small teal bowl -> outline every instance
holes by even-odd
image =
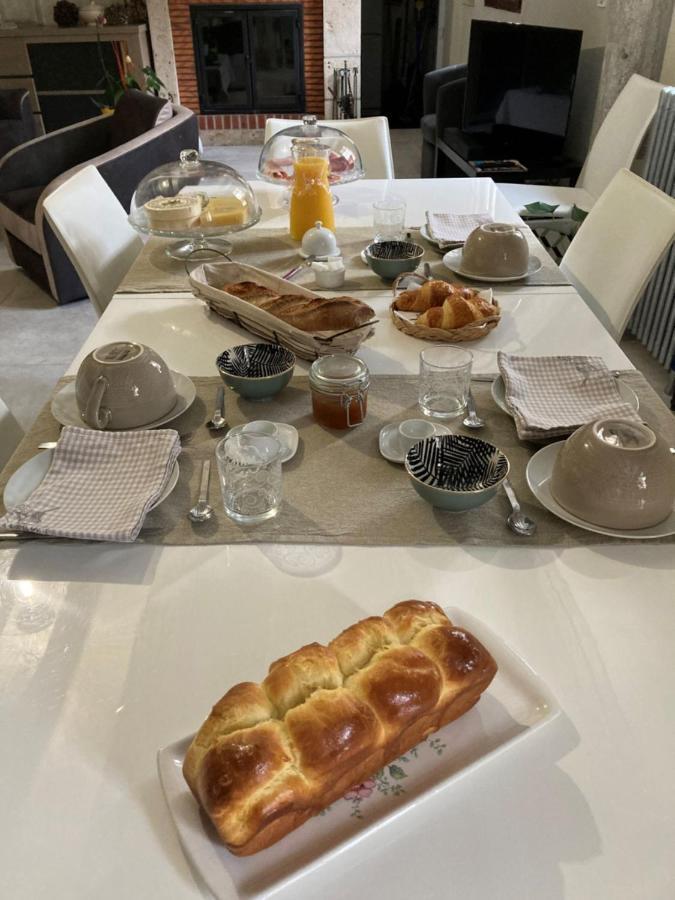
[[[404,273],[413,272],[422,260],[425,250],[423,246],[407,241],[382,241],[370,244],[365,250],[365,257],[368,264],[375,273],[385,280],[392,280]]]
[[[424,440],[413,446],[405,457],[405,467],[413,487],[420,497],[433,506],[451,511],[462,511],[475,508],[485,503],[495,495],[509,472],[509,460],[496,446],[479,439],[462,435],[441,435]]]
[[[272,399],[287,385],[293,374],[296,358],[291,351],[278,344],[253,344],[239,345],[223,352],[217,359],[216,364],[220,375],[224,383],[245,399],[262,401]]]

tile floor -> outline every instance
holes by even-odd
[[[64,372],[96,322],[96,316],[88,299],[59,307],[10,262],[4,246],[0,243],[0,395],[12,410],[23,428],[28,428],[47,399],[54,385]],[[419,177],[421,151],[420,134],[418,130],[393,130],[392,143],[396,173],[399,178]],[[260,147],[252,146],[206,147],[205,156],[227,162],[249,179],[255,179]],[[635,339],[629,337],[622,341],[622,347],[635,366],[641,370],[660,394],[664,391],[668,378],[667,373]]]

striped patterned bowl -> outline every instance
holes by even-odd
[[[414,271],[423,258],[425,251],[423,246],[407,241],[383,241],[370,244],[365,251],[365,257],[372,270],[382,278],[386,280],[392,280],[403,273]]]
[[[494,445],[473,437],[452,434],[432,437],[413,446],[406,456],[405,467],[414,488],[421,498],[433,506],[453,511],[472,509],[485,503],[496,493],[509,472],[509,462],[506,456]]]
[[[264,400],[272,398],[282,390],[291,379],[296,360],[295,354],[281,345],[260,343],[239,345],[223,352],[217,359],[216,364],[222,380],[243,398],[254,400]]]

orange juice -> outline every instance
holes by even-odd
[[[295,240],[301,240],[306,231],[320,220],[324,226],[334,231],[335,227],[333,205],[328,181],[329,167],[328,159],[318,155],[307,155],[294,159],[294,183],[290,203],[290,236]]]

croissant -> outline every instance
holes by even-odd
[[[418,290],[402,292],[394,303],[394,308],[403,311],[425,312],[431,308],[441,306],[450,297],[461,297],[467,299],[472,299],[478,295],[478,290],[467,288],[440,280],[432,280],[424,283]]]
[[[456,329],[481,319],[499,314],[497,309],[481,297],[465,298],[457,295],[449,297],[440,307],[433,307],[418,317],[415,324],[433,328],[450,329]]]

